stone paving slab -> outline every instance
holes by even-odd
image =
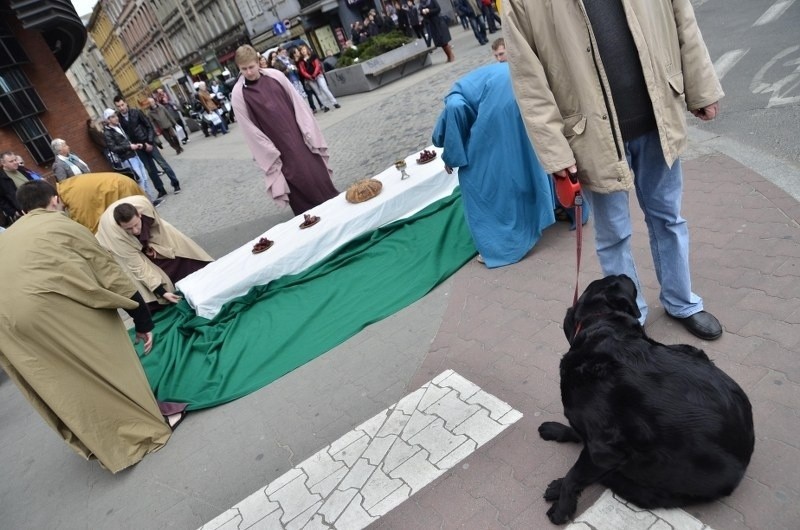
[[[307,459],[268,485],[202,526],[201,530],[268,528],[323,528],[356,529],[364,528],[405,501],[521,418],[522,414],[451,370],[447,370],[385,410],[379,413]],[[479,396],[472,404],[467,401],[472,396]]]

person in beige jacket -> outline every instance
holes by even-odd
[[[630,247],[631,227],[628,193],[633,187],[646,221],[656,273],[661,287],[660,299],[668,315],[678,320],[693,334],[709,341],[718,338],[723,330],[718,320],[704,309],[703,300],[692,291],[689,264],[689,239],[687,223],[681,216],[682,174],[679,156],[686,146],[685,109],[704,121],[715,118],[723,92],[698,27],[690,0],[558,0],[509,0],[504,3],[504,31],[515,92],[530,138],[546,171],[559,177],[577,176],[593,212],[597,253],[604,275],[626,274],[637,284],[640,321],[643,325],[648,313]]]
[[[175,293],[174,284],[214,260],[191,239],[162,219],[151,202],[142,196],[131,196],[119,200],[109,205],[101,217],[96,236],[101,245],[111,252],[123,269],[127,271],[138,291],[147,303],[151,311],[169,303],[176,303],[182,298]]]

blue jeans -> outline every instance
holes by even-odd
[[[156,163],[162,168],[168,177],[173,188],[179,188],[180,184],[173,170],[163,157],[157,147],[153,146],[152,151],[148,152],[143,149],[138,151],[138,155],[149,173],[151,180],[160,194],[166,193],[163,183],[158,174]]]
[[[682,192],[682,174],[680,160],[676,160],[671,169],[665,162],[657,130],[625,143],[626,157],[634,175],[635,191],[639,205],[644,213],[656,275],[661,287],[660,301],[668,313],[679,318],[686,317],[703,310],[703,300],[692,291],[689,264],[689,238],[687,222],[680,215]],[[595,239],[598,258],[604,275],[625,274],[632,278],[638,290],[637,303],[642,314],[640,321],[644,324],[647,314],[647,307],[631,251],[630,239],[632,231],[628,191],[622,191],[606,194],[583,190],[591,206],[594,219]]]

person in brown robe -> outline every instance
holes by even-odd
[[[127,276],[107,251],[100,246],[90,231],[64,215],[54,188],[45,181],[34,181],[20,187],[16,196],[26,214],[0,237],[0,278],[8,279],[0,291],[0,365],[42,417],[77,453],[87,459],[96,457],[104,467],[115,473],[138,462],[146,455],[163,447],[171,436],[171,429],[163,417],[124,325],[117,312],[119,308],[126,310],[134,319],[137,341],[144,341],[144,351],[149,352],[153,341],[153,324],[144,302]]]
[[[265,173],[268,188],[276,201],[289,203],[294,213],[299,215],[339,194],[331,179],[332,173],[328,165],[328,147],[310,108],[294,89],[284,74],[273,69],[259,69],[259,53],[250,46],[242,46],[236,50],[235,61],[242,74],[233,89],[232,98],[235,113],[240,119],[245,139],[256,161]]]

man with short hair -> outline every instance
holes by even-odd
[[[9,150],[0,154],[0,210],[6,219],[6,222],[1,224],[9,225],[18,219],[22,214],[22,210],[19,205],[16,198],[17,189],[22,185],[35,179],[31,172],[21,167],[17,155]]]
[[[153,324],[146,305],[125,273],[88,230],[63,215],[56,191],[49,183],[40,180],[24,184],[18,190],[17,199],[25,215],[0,236],[0,277],[8,279],[0,293],[0,365],[50,427],[57,432],[74,451],[86,459],[97,458],[106,469],[115,473],[138,462],[146,455],[163,447],[171,436],[171,430],[160,410],[118,311],[122,308],[133,317],[137,342],[144,341],[144,353],[149,353],[153,342]]]
[[[134,142],[142,144],[142,148],[138,150],[138,155],[147,169],[149,175],[158,192],[158,199],[163,198],[167,194],[157,168],[156,163],[162,168],[167,175],[173,188],[173,193],[178,194],[181,190],[180,184],[173,170],[163,157],[155,143],[155,130],[150,122],[141,110],[129,108],[126,101],[119,94],[113,99],[120,120],[120,124],[130,139]]]
[[[121,125],[119,116],[113,109],[104,109],[104,137],[107,149],[117,157],[123,166],[133,171],[140,186],[151,199],[155,198],[156,194],[152,189],[147,170],[137,153],[141,153],[144,148],[144,144],[134,142],[128,135]],[[154,199],[158,202],[163,199]]]
[[[493,51],[493,55],[495,59],[499,62],[507,62],[506,51],[505,43],[504,38],[500,37],[494,41],[491,46]]]
[[[177,124],[175,120],[163,105],[159,104],[153,97],[147,98],[148,106],[148,116],[152,122],[161,130],[161,133],[173,149],[175,149],[176,155],[179,155],[184,151],[174,129]]]
[[[70,148],[66,141],[60,138],[56,138],[51,143],[51,148],[56,156],[52,169],[56,179],[59,182],[76,175],[91,172],[88,166],[82,159],[70,152]]]

